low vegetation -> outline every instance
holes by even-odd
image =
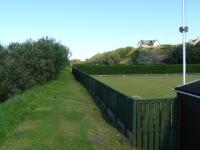
[[[111,66],[105,65],[77,65],[76,67],[80,70],[88,74],[93,75],[107,75],[126,74],[169,74],[182,73],[182,65],[148,65],[150,66],[144,65],[109,65]],[[193,65],[189,64],[188,66],[187,64],[187,72],[190,73],[200,73],[200,66],[199,64],[195,64]]]
[[[132,47],[128,47],[124,48],[121,48],[111,51],[103,53],[99,53],[89,59],[87,59],[85,63],[90,64],[96,64],[101,65],[99,64],[103,65],[102,64],[106,65],[123,64],[129,64],[130,58],[131,53],[133,53],[135,49]]]
[[[44,86],[36,87],[34,88],[29,91],[24,92],[20,95],[15,96],[11,98],[5,102],[0,104],[0,147],[7,137],[9,133],[13,129],[27,117],[27,115],[31,113],[38,105],[38,104],[42,102],[44,98],[44,93],[45,95],[43,88],[45,88],[49,86],[50,85],[42,85]]]
[[[69,49],[56,41],[47,37],[48,38],[42,38],[36,41],[29,40],[23,43],[11,43],[6,47],[0,46],[0,102],[5,100],[10,97],[32,87],[32,86],[44,83],[49,80],[55,78],[56,74],[68,63],[69,59]]]
[[[187,63],[190,64],[200,64],[200,43],[198,43],[198,44],[194,46],[188,43],[187,46]],[[180,45],[176,46],[172,49],[172,50],[170,54],[166,60],[166,63],[171,64],[182,64],[182,46]]]
[[[161,45],[160,47],[138,48],[131,47],[121,48],[111,51],[97,54],[84,62],[77,62],[76,64],[84,63],[88,64],[99,65],[107,65],[126,64],[143,65],[164,64],[181,64],[182,62],[182,45]],[[194,46],[188,43],[187,46],[187,62],[190,64],[199,64],[200,62],[200,43]]]
[[[56,80],[51,81],[44,85],[41,85],[12,98],[0,105],[0,150],[38,149],[37,150],[49,149],[66,150],[66,149],[75,150],[131,150],[131,148],[127,141],[117,130],[112,127],[103,119],[99,110],[88,93],[73,77],[70,69],[66,69],[60,73]]]

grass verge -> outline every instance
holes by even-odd
[[[26,116],[32,112],[38,105],[42,100],[43,96],[42,89],[49,85],[42,85],[38,87],[36,87],[34,88],[28,91],[27,91],[20,95],[17,95],[11,98],[5,102],[4,103],[0,103],[0,144],[2,144],[4,142],[8,135],[11,130],[15,128],[18,124],[24,120]]]
[[[56,80],[52,81],[45,85],[37,87],[22,94],[23,95],[16,96],[9,100],[5,103],[0,105],[0,129],[1,139],[0,150],[15,150],[22,149],[37,150],[42,150],[47,149],[52,150],[56,149],[63,150],[69,149],[74,150],[131,150],[130,146],[125,138],[102,118],[100,111],[88,93],[73,77],[69,69],[66,69],[60,74]]]

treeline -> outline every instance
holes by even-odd
[[[186,57],[188,65],[189,64],[200,64],[200,43],[199,43],[194,46],[188,43],[187,46]],[[166,63],[173,64],[182,64],[182,54],[183,56],[182,51],[183,53],[182,49],[182,45],[179,45],[174,47],[166,60]]]
[[[160,47],[154,48],[138,48],[130,47],[122,48],[107,52],[99,54],[97,54],[84,62],[87,64],[102,65],[107,65],[126,64],[145,65],[166,64],[181,64],[182,62],[182,45],[161,45]],[[194,46],[188,43],[187,46],[187,63],[192,64],[199,64],[200,62],[200,43]]]
[[[87,59],[85,63],[92,64],[101,64],[108,65],[121,64],[125,64],[130,63],[129,60],[130,62],[130,57],[131,53],[135,50],[133,47],[128,47],[124,48],[120,48],[112,51],[101,53],[99,53],[89,59]]]
[[[47,38],[42,38],[36,41],[30,40],[23,43],[12,43],[5,47],[0,46],[0,101],[3,101],[15,94],[20,93],[25,90],[30,88],[35,85],[43,83],[55,77],[59,70],[61,70],[69,61],[69,49],[53,39]]]
[[[138,48],[132,53],[130,57],[131,59],[131,64],[146,65],[164,64],[166,63],[166,60],[170,54],[172,50],[175,46],[171,45],[161,45],[160,47],[152,48],[154,47],[150,48]]]

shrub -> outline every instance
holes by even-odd
[[[198,44],[194,46],[188,43],[187,45],[186,54],[187,63],[190,64],[200,64],[200,44]],[[183,57],[182,50],[182,45],[177,45],[179,46],[175,46],[172,50],[165,62],[169,64],[181,64],[183,61],[182,55]]]
[[[139,53],[139,55],[137,59],[137,64],[150,65],[155,64],[159,64],[159,60],[160,60],[158,53],[155,51],[141,50]]]
[[[61,44],[52,39],[47,38],[42,38],[36,41],[29,40],[23,43],[12,43],[8,46],[4,48],[0,45],[0,73],[1,71],[0,78],[0,101],[4,100],[15,94],[20,93],[29,88],[35,85],[43,83],[55,77],[58,71],[62,69],[66,64],[69,60],[69,49]]]
[[[99,64],[104,65],[113,65],[118,64],[125,59],[129,59],[129,56],[132,51],[134,51],[134,48],[132,47],[127,47],[125,48],[120,48],[112,51],[101,53],[99,53],[95,55],[89,59],[86,60],[87,65],[88,64],[90,64],[97,65],[95,64],[101,65]]]
[[[169,74],[178,73],[182,73],[182,65],[147,65],[149,66],[143,65],[116,65],[112,66],[100,65],[80,65],[76,66],[79,70],[91,75],[106,75],[125,74]],[[190,73],[200,73],[200,65],[198,64],[194,65],[187,65],[187,72]]]

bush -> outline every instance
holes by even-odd
[[[37,41],[28,40],[24,43],[12,43],[7,47],[4,48],[0,45],[0,73],[1,71],[0,78],[0,101],[4,100],[15,94],[20,93],[29,88],[35,85],[43,83],[55,77],[58,71],[62,69],[66,64],[69,60],[69,49],[52,39],[47,38],[42,38]]]
[[[101,53],[99,53],[95,55],[89,59],[86,60],[87,65],[88,64],[90,64],[97,65],[95,64],[102,65],[112,65],[119,64],[122,60],[126,59],[130,59],[129,58],[130,53],[135,49],[132,47],[127,47],[125,48],[120,48],[112,51]]]
[[[198,44],[194,46],[188,43],[187,45],[186,54],[187,63],[190,64],[200,64],[200,44]],[[183,62],[182,45],[177,45],[179,46],[175,46],[172,50],[165,62],[169,64],[181,64]]]
[[[160,58],[159,59],[159,54],[155,51],[141,50],[139,53],[139,55],[137,59],[137,64],[148,65],[159,64]]]
[[[100,65],[94,66],[96,65],[77,65],[79,66],[74,66],[76,67],[81,71],[91,75],[106,75],[125,74],[169,74],[182,73],[182,65],[151,65],[147,66],[143,65],[116,65],[112,66]],[[187,72],[190,73],[200,73],[200,65],[198,64],[194,65],[187,65]]]
[[[140,53],[139,49],[138,49],[133,52],[132,53],[130,56],[131,61],[133,64],[137,64],[138,63],[137,60],[139,56],[139,52]]]

